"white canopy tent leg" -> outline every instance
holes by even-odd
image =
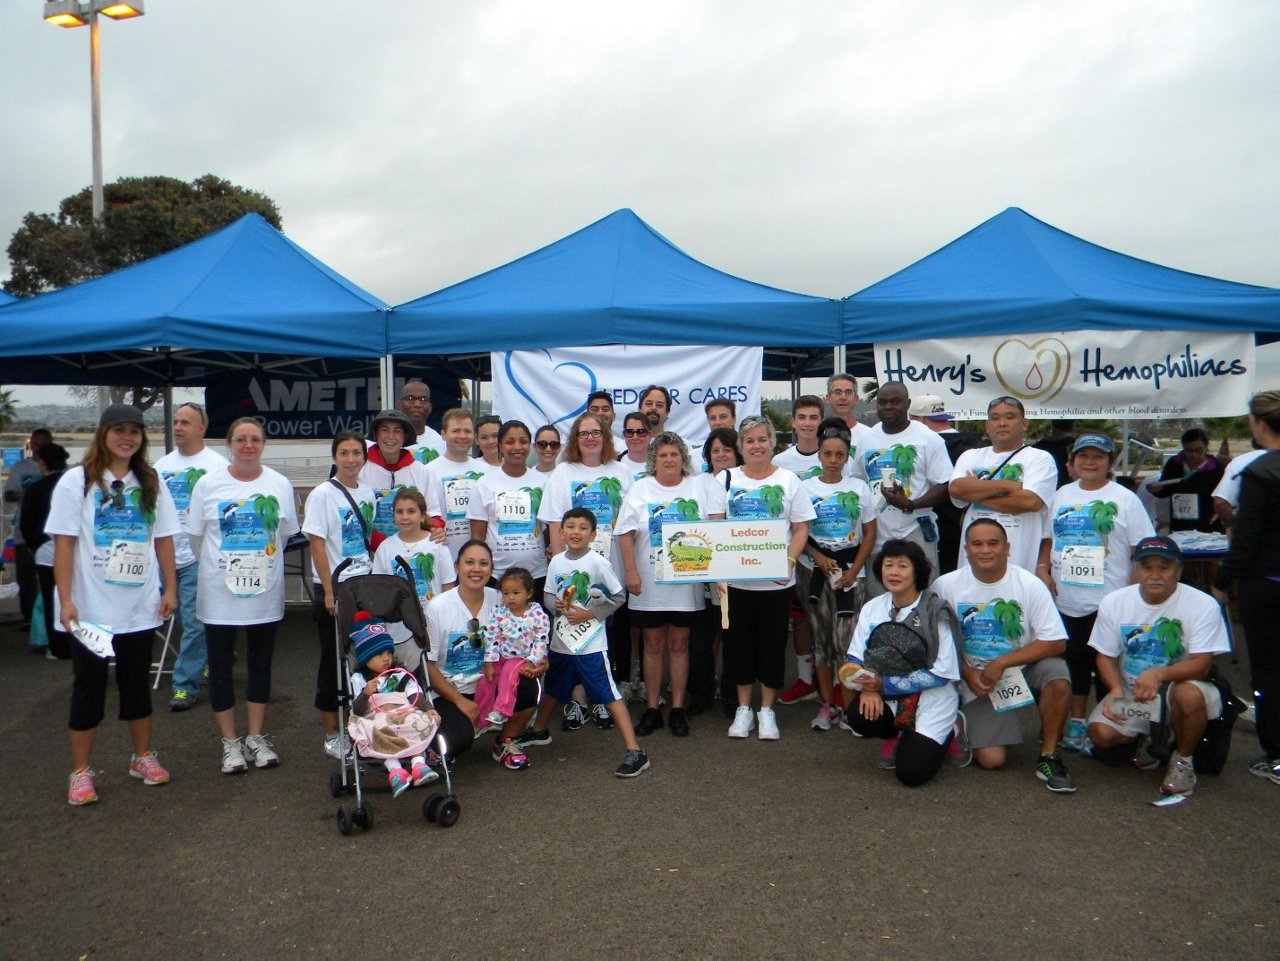
[[[394,356],[389,353],[380,359],[380,409],[389,410],[395,406],[394,387]]]

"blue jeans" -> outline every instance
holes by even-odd
[[[204,672],[207,662],[207,654],[204,625],[199,621],[196,612],[196,593],[198,570],[198,562],[177,569],[179,604],[178,618],[181,628],[181,636],[177,655],[173,664],[172,687],[174,691],[182,690],[195,694],[204,684]]]

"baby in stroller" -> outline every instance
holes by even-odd
[[[410,787],[429,783],[440,777],[428,763],[428,748],[439,727],[440,715],[432,709],[422,710],[418,706],[425,695],[419,679],[395,660],[393,640],[387,622],[360,610],[353,617],[354,629],[350,632],[357,669],[352,673],[350,690],[355,694],[347,727],[359,757],[381,759],[387,771],[393,797],[397,797]],[[406,772],[402,761],[411,757],[411,771]]]

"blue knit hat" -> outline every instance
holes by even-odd
[[[374,617],[366,611],[358,611],[353,618],[355,626],[349,635],[355,646],[356,663],[362,666],[375,656],[384,652],[394,651],[394,642],[389,632],[387,621]]]

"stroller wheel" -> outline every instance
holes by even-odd
[[[343,792],[344,786],[342,782],[342,775],[338,772],[331,772],[329,780],[329,787],[332,798],[339,798]]]
[[[352,830],[353,824],[351,812],[345,807],[340,807],[337,812],[337,824],[339,832],[345,836],[350,835]]]
[[[449,795],[443,799],[436,813],[436,820],[442,828],[448,828],[456,824],[460,816],[460,805],[455,796]]]
[[[438,818],[438,813],[441,805],[445,799],[445,795],[433,794],[426,799],[423,804],[423,817],[430,822],[435,822]]]
[[[362,803],[355,810],[352,818],[355,824],[361,828],[366,832],[372,830],[374,822],[372,808],[367,805]]]

